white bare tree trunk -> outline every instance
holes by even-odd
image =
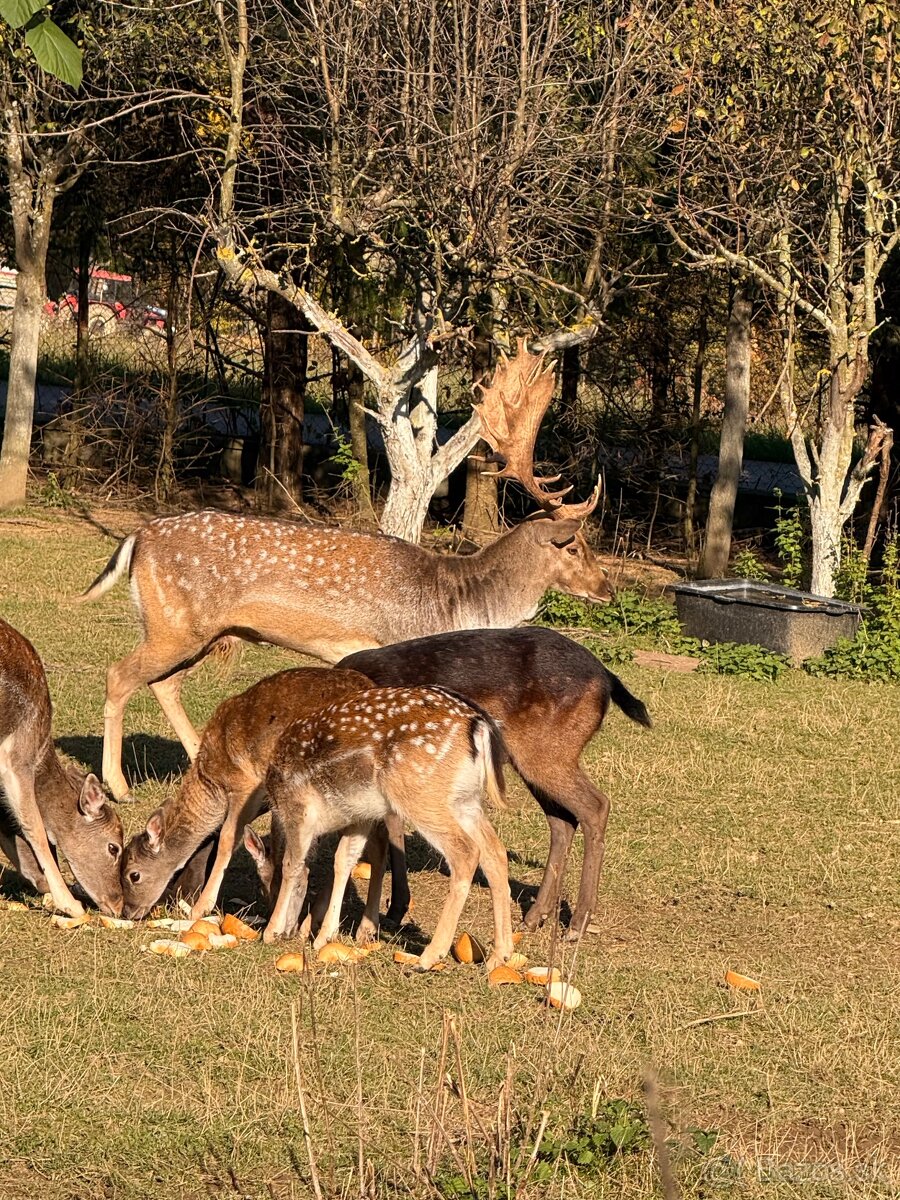
[[[12,322],[9,374],[2,448],[0,455],[0,509],[25,505],[29,455],[34,413],[35,391],[42,307],[44,299],[43,268],[33,266],[19,272]]]

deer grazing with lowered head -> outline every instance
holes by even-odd
[[[532,464],[535,437],[554,390],[553,372],[521,346],[515,359],[501,362],[478,407],[484,436],[507,462],[499,476],[518,479],[547,514],[520,524],[477,553],[465,556],[437,554],[393,537],[208,511],[154,520],[124,539],[82,599],[99,598],[127,572],[145,636],[135,651],[109,667],[104,714],[103,776],[117,800],[127,798],[128,788],[121,765],[123,713],[128,700],[139,687],[148,683],[192,761],[200,740],[179,700],[184,674],[229,635],[272,643],[334,663],[355,651],[455,629],[512,627],[535,615],[544,592],[551,588],[598,602],[608,602],[614,594],[607,575],[581,533],[582,522],[598,503],[599,485],[588,502],[568,506],[561,501],[568,488],[553,493],[545,485],[555,481],[535,479]]]
[[[177,873],[191,865],[198,850],[211,836],[219,835],[214,860],[205,884],[192,906],[192,917],[201,917],[213,909],[240,830],[268,806],[263,789],[265,775],[279,738],[293,722],[350,694],[372,687],[370,680],[354,672],[321,668],[297,668],[272,675],[219,705],[204,729],[199,751],[185,775],[177,792],[149,817],[145,828],[127,844],[122,865],[125,916],[141,919],[156,905]]]
[[[319,947],[336,934],[344,891],[351,871],[370,838],[388,817],[410,823],[442,854],[450,869],[450,891],[432,938],[419,959],[420,969],[427,970],[448,952],[477,867],[481,866],[491,890],[494,924],[494,948],[488,967],[501,963],[513,952],[506,853],[482,808],[485,791],[493,804],[502,806],[502,782],[499,777],[504,752],[494,721],[449,693],[433,688],[374,688],[350,696],[291,725],[279,741],[264,786],[284,840],[280,889],[263,939],[268,942],[295,932],[307,889],[309,850],[321,834],[343,831],[334,861],[334,881],[328,907],[314,945]],[[381,874],[374,860],[369,892],[380,896]]]
[[[34,885],[49,892],[57,909],[73,917],[85,911],[62,877],[53,848],[61,849],[80,887],[103,912],[117,917],[121,910],[120,858],[123,846],[122,826],[94,774],[84,775],[59,760],[52,739],[52,709],[43,663],[31,643],[10,625],[0,619],[0,802],[5,808],[2,844],[16,855],[14,861]]]

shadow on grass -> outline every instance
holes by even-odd
[[[123,762],[125,774],[131,786],[135,786],[148,781],[167,782],[179,779],[190,764],[186,753],[178,740],[145,734],[134,734],[125,738],[123,749]],[[58,738],[56,744],[59,749],[99,776],[102,764],[102,738],[96,735],[75,735]]]

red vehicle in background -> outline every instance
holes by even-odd
[[[165,330],[167,310],[146,303],[135,297],[134,281],[131,275],[119,274],[100,268],[90,270],[88,288],[89,310],[89,329],[92,334],[104,335],[113,332],[125,322],[131,322],[140,327],[161,331]],[[48,301],[44,308],[47,313],[60,319],[75,321],[78,313],[78,287],[76,278],[64,296],[58,301]]]

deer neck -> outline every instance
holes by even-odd
[[[49,841],[58,846],[65,839],[67,832],[73,828],[78,815],[77,805],[78,795],[59,758],[49,738],[45,750],[40,754],[35,767],[34,778],[35,794],[41,816]]]
[[[211,780],[202,775],[195,762],[188,770],[178,791],[161,805],[164,818],[164,843],[161,852],[174,870],[180,869],[204,841],[221,827],[227,808],[227,799],[219,797],[218,790]]]
[[[441,557],[441,595],[449,621],[445,629],[503,628],[514,626],[534,616],[547,586],[544,570],[526,530],[520,525],[473,555]]]

